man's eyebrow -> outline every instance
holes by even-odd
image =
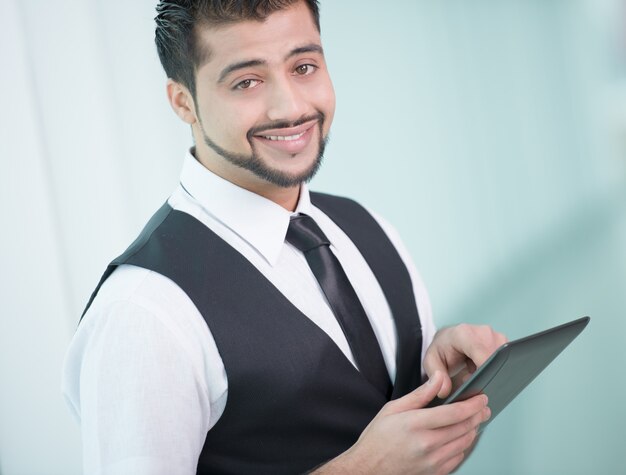
[[[323,48],[318,44],[313,43],[304,46],[295,48],[286,55],[285,60],[297,55],[300,54],[313,52],[314,53],[318,53],[323,56],[324,55]]]
[[[250,67],[260,66],[267,65],[266,61],[258,59],[248,60],[235,63],[228,66],[221,71],[218,81],[218,83],[222,83],[227,76],[233,72],[242,69]]]
[[[256,59],[252,59],[250,60],[246,60],[234,63],[224,68],[219,75],[218,83],[222,83],[228,75],[237,70],[248,68],[248,67],[263,66],[267,64],[266,60]],[[311,52],[321,54],[323,57],[323,48],[317,44],[310,44],[292,49],[285,57],[285,60],[297,55]]]

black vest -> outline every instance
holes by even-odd
[[[173,280],[192,300],[208,324],[224,363],[228,380],[228,396],[224,413],[208,434],[198,464],[198,474],[287,474],[304,472],[336,456],[354,444],[362,431],[387,401],[354,367],[330,338],[292,304],[245,258],[195,218],[166,204],[152,218],[132,245],[109,265],[87,305],[86,312],[102,284],[119,264],[129,264],[153,270]],[[377,223],[365,209],[352,200],[312,192],[311,202],[326,213],[353,241],[374,273],[390,306],[397,331],[397,372],[392,399],[400,397],[420,385],[421,328],[409,274],[395,248]]]

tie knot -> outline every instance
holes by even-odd
[[[302,252],[306,252],[318,247],[325,245],[330,245],[329,241],[317,224],[310,216],[302,214],[291,218],[287,233],[286,240]]]

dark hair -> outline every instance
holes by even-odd
[[[316,27],[320,31],[318,0],[160,0],[156,8],[157,14],[156,18],[155,41],[161,63],[168,77],[186,86],[195,97],[195,72],[197,67],[207,60],[210,53],[207,48],[199,45],[197,39],[197,27],[221,25],[249,20],[261,21],[274,12],[286,8],[299,1],[304,1],[310,10]]]

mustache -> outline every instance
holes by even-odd
[[[316,120],[320,122],[320,124],[324,122],[325,116],[322,112],[318,112],[312,115],[303,117],[293,122],[285,121],[277,121],[270,123],[265,124],[251,128],[246,135],[249,141],[253,135],[258,135],[266,130],[283,129],[296,127],[305,123],[310,122]]]

